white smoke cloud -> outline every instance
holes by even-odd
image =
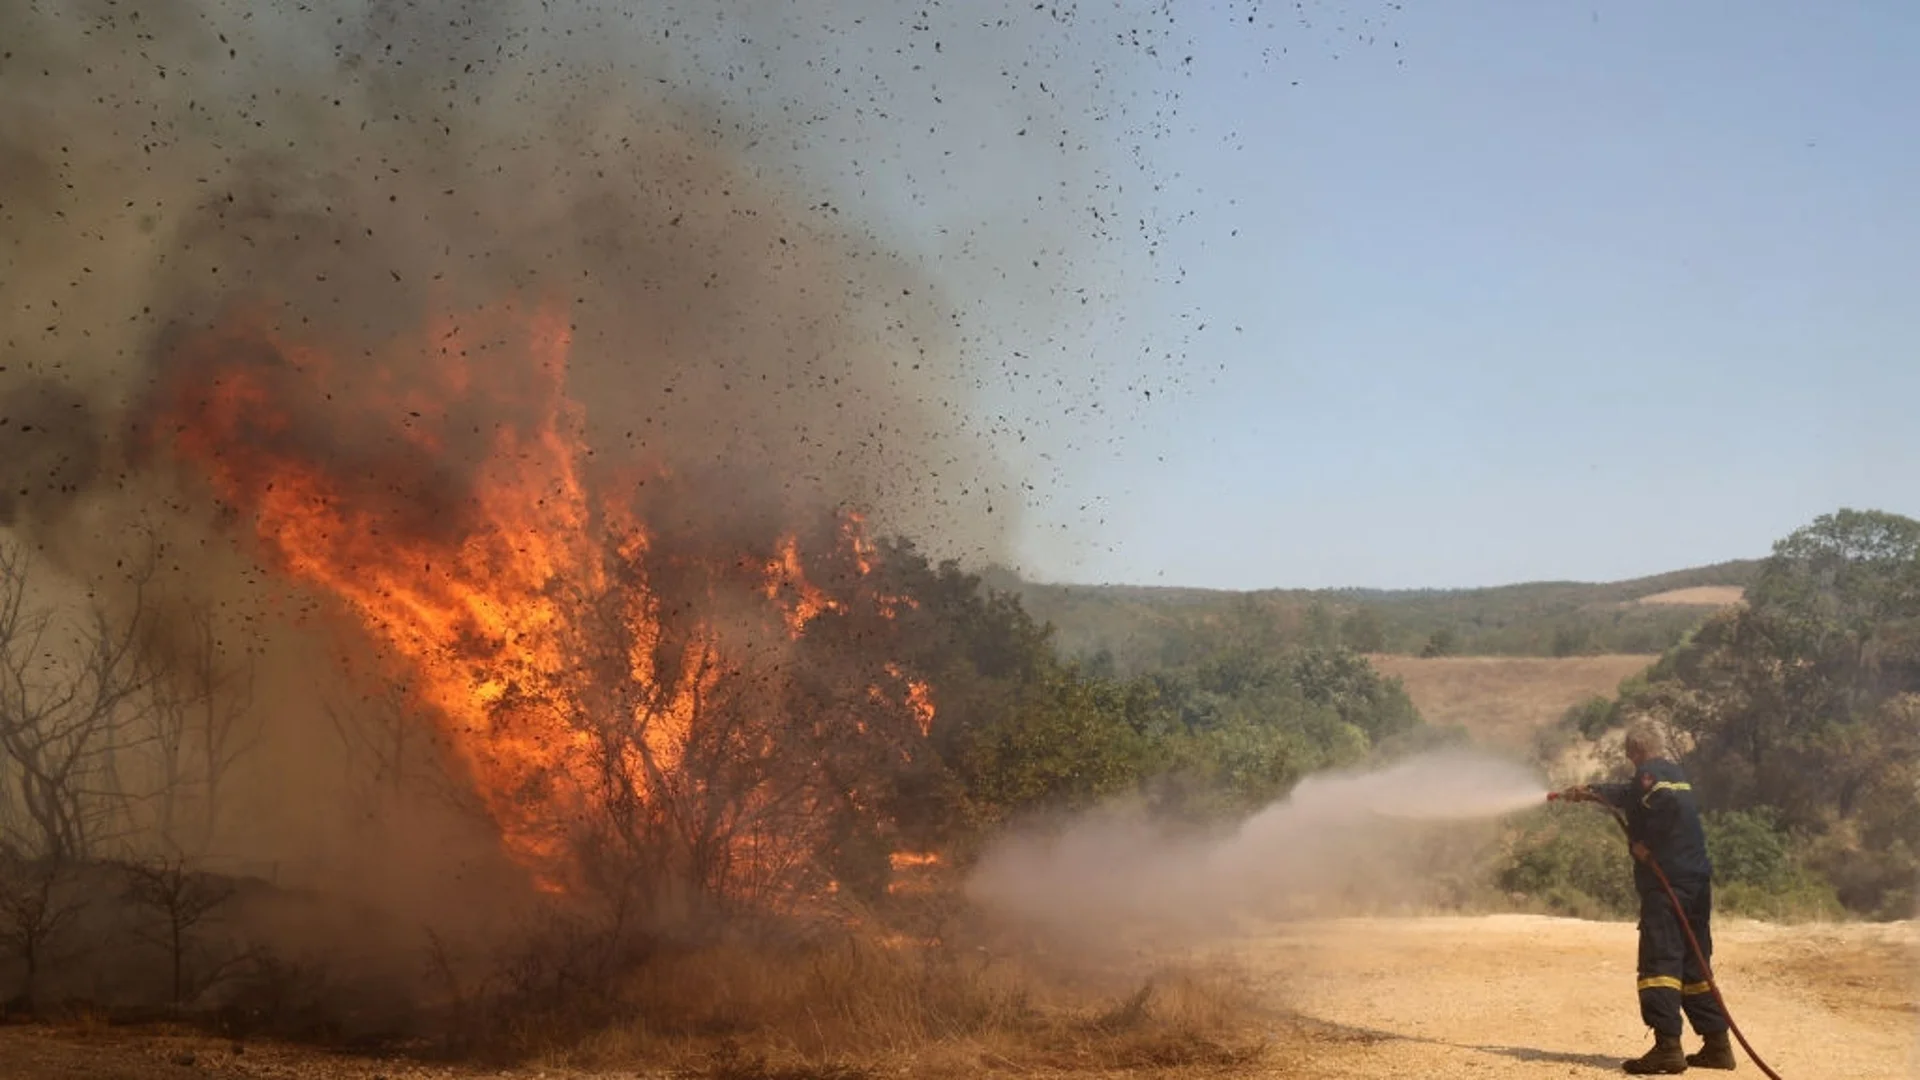
[[[1238,918],[1357,913],[1436,902],[1458,883],[1452,876],[1491,835],[1486,821],[1542,801],[1546,789],[1533,769],[1477,751],[1451,750],[1426,754],[1379,769],[1330,771],[1305,778],[1289,796],[1223,831],[1183,831],[1151,820],[1136,807],[1104,807],[1051,830],[1014,831],[986,853],[968,886],[973,900],[1003,916],[1085,940],[1136,929],[1203,935],[1226,931]]]

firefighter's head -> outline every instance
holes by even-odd
[[[1650,760],[1666,757],[1666,741],[1660,728],[1650,719],[1640,719],[1629,726],[1625,734],[1623,751],[1637,768]]]

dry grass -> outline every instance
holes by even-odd
[[[655,960],[627,977],[620,990],[620,1017],[584,1033],[535,1017],[512,1035],[516,1057],[553,1069],[659,1068],[712,1080],[843,1080],[884,1075],[955,1076],[1130,1070],[1158,1073],[1250,1063],[1264,1050],[1251,995],[1229,971],[1162,970],[1125,984],[1049,974],[1017,954],[851,936],[797,947],[719,945]]]
[[[1740,603],[1744,597],[1744,588],[1737,586],[1698,586],[1666,591],[1639,598],[1635,603],[1645,605],[1720,608]]]
[[[1568,708],[1592,696],[1611,696],[1622,680],[1652,664],[1654,656],[1612,655],[1559,658],[1505,657],[1457,657],[1425,658],[1376,654],[1371,660],[1382,673],[1401,678],[1414,704],[1429,724],[1461,726],[1483,743],[1517,749],[1529,748],[1534,732],[1560,718]]]

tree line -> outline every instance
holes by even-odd
[[[1758,561],[1742,560],[1614,583],[1537,582],[1477,589],[1382,590],[1366,589],[1226,591],[1105,585],[1059,585],[1031,582],[1003,569],[985,573],[988,585],[1020,597],[1027,609],[1055,628],[1055,644],[1067,656],[1130,672],[1182,663],[1216,638],[1223,625],[1361,653],[1439,656],[1564,656],[1612,653],[1656,655],[1678,644],[1708,613],[1700,607],[1638,603],[1639,599],[1668,591],[1703,586],[1745,587],[1757,572]]]
[[[1912,917],[1920,868],[1920,522],[1888,512],[1845,509],[1819,518],[1778,542],[1749,585],[1743,605],[1716,613],[1611,699],[1596,699],[1570,711],[1564,726],[1587,738],[1600,738],[1636,716],[1656,718],[1678,735],[1682,764],[1702,795],[1719,875],[1738,899],[1796,896],[1816,910],[1824,906],[1880,917]]]
[[[1105,658],[1073,659],[1054,645],[1054,628],[1035,619],[1016,594],[991,587],[953,561],[933,565],[905,540],[882,543],[878,571],[893,589],[918,601],[897,616],[896,645],[906,666],[929,673],[939,707],[930,736],[934,756],[914,779],[899,816],[912,843],[966,848],[1012,817],[1040,810],[1073,810],[1122,793],[1140,796],[1161,813],[1203,817],[1249,809],[1279,797],[1310,771],[1358,762],[1381,748],[1418,739],[1424,727],[1398,679],[1383,678],[1359,653],[1337,644],[1302,642],[1256,616],[1219,622],[1192,638],[1182,656],[1148,670],[1122,671]]]

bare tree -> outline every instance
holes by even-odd
[[[132,902],[148,909],[155,917],[154,924],[139,931],[139,937],[165,950],[170,960],[171,1004],[177,1009],[245,963],[249,957],[243,950],[230,950],[222,954],[204,951],[196,933],[219,908],[233,898],[235,888],[229,881],[194,870],[185,859],[170,857],[147,862],[126,864],[126,896]]]
[[[153,741],[157,763],[158,831],[168,851],[186,847],[203,854],[211,848],[219,826],[226,780],[232,768],[256,744],[261,730],[252,711],[255,680],[254,656],[245,650],[236,658],[222,639],[211,607],[203,602],[191,602],[169,623],[167,640],[154,645],[156,660]],[[182,801],[197,797],[199,813],[191,827],[180,822]],[[182,845],[182,832],[193,831],[192,843]]]
[[[18,993],[10,1001],[30,1012],[33,1008],[37,976],[44,966],[62,955],[57,948],[61,934],[85,907],[84,894],[67,888],[67,875],[62,864],[49,860],[30,861],[0,856],[0,949],[23,963],[24,972]]]
[[[63,622],[53,608],[35,606],[29,599],[33,560],[19,545],[0,542],[0,757],[6,758],[11,789],[0,796],[17,803],[17,812],[0,822],[14,824],[14,835],[6,838],[28,851],[59,862],[87,857],[112,823],[127,819],[127,796],[118,773],[118,756],[132,745],[148,708],[149,670],[141,661],[140,641],[151,562],[131,573],[119,616],[95,599],[75,626]]]
[[[422,722],[405,708],[406,690],[396,687],[383,694],[353,692],[351,701],[343,700],[340,693],[323,690],[318,695],[320,706],[340,741],[350,781],[371,785],[370,795],[385,792],[398,793],[406,787],[408,780],[423,770],[430,758],[431,748],[423,745],[428,739],[418,730]]]
[[[224,803],[225,782],[232,767],[258,742],[261,727],[252,711],[257,671],[253,652],[245,652],[240,660],[223,666],[210,614],[202,608],[195,623],[196,635],[194,685],[202,694],[198,730],[202,772],[202,796],[201,845],[203,849],[214,841]]]

